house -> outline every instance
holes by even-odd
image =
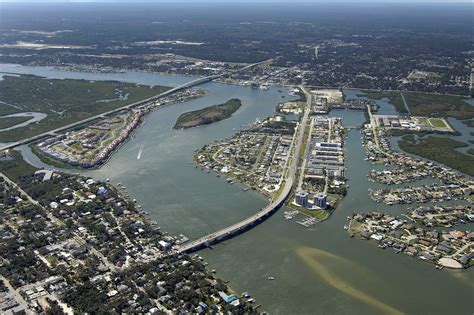
[[[218,293],[221,298],[222,298],[225,303],[230,303],[238,299],[237,298],[234,294],[232,294],[228,295],[222,291],[219,291]]]

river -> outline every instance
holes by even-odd
[[[216,269],[219,277],[229,281],[230,287],[238,292],[248,291],[262,306],[259,310],[266,310],[273,314],[370,314],[393,313],[428,314],[471,314],[473,309],[474,272],[472,268],[466,271],[437,270],[431,265],[401,254],[397,255],[390,250],[381,250],[373,243],[350,238],[343,228],[347,216],[354,211],[377,210],[398,214],[402,213],[404,207],[379,205],[368,198],[367,189],[382,186],[368,182],[366,175],[373,166],[364,160],[365,154],[358,130],[351,129],[346,143],[347,171],[350,186],[348,194],[330,219],[309,230],[283,217],[284,208],[255,228],[239,236],[199,253],[209,264],[209,269]],[[112,183],[121,182],[149,215],[159,223],[163,230],[175,234],[182,233],[193,239],[236,222],[256,212],[267,203],[265,198],[253,191],[244,192],[239,184],[230,185],[222,178],[195,168],[192,162],[193,150],[217,139],[228,137],[243,125],[251,123],[258,117],[263,118],[271,114],[278,102],[293,98],[273,87],[266,91],[215,83],[208,83],[201,86],[207,93],[206,97],[162,108],[148,115],[144,126],[140,127],[132,138],[100,169],[81,173],[99,179],[110,178]],[[184,130],[172,130],[175,120],[182,112],[224,102],[231,98],[240,98],[243,105],[231,118],[210,125]],[[154,84],[175,85],[186,78],[142,73],[124,74],[101,74],[101,79],[119,79],[122,75],[133,82]],[[96,74],[65,72],[39,67],[29,67],[26,73],[55,77],[78,77],[89,79]],[[334,111],[330,115],[343,117],[343,124],[350,126],[361,125],[365,119],[363,113],[351,111]],[[381,113],[394,113],[394,107],[386,102],[382,104]],[[40,163],[26,150],[25,156],[34,163]],[[273,281],[267,280],[268,276],[275,277]]]

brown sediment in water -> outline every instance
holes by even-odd
[[[360,300],[386,314],[403,314],[403,312],[383,302],[359,289],[355,287],[334,273],[328,268],[326,263],[322,263],[323,260],[336,264],[343,264],[350,268],[359,267],[352,262],[348,260],[322,250],[306,247],[301,247],[296,250],[297,256],[309,267],[313,270],[325,281],[334,288],[359,300]]]

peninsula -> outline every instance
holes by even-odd
[[[194,111],[186,112],[180,115],[175,124],[173,128],[176,129],[185,129],[207,124],[208,124],[229,118],[231,115],[239,109],[241,105],[241,101],[238,99],[232,99],[222,104],[214,105],[198,110]]]

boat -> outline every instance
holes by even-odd
[[[269,275],[268,280],[275,280],[275,278],[271,276],[270,277]]]

